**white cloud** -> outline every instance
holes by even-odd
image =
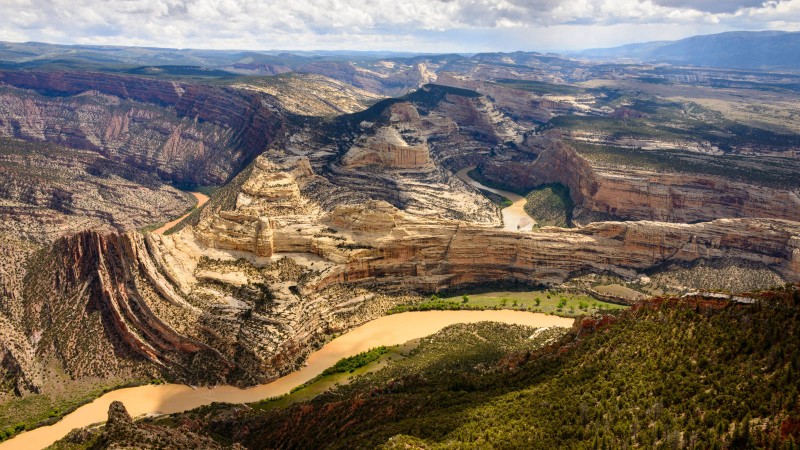
[[[732,1],[706,0],[324,0],[311,1],[277,0],[4,0],[0,4],[0,40],[36,40],[64,43],[96,43],[176,47],[261,49],[278,48],[301,49],[325,48],[415,50],[420,51],[459,51],[594,47],[619,43],[619,30],[625,30],[623,35],[634,41],[660,39],[671,33],[677,38],[687,33],[709,33],[734,29],[797,29],[800,22],[800,0],[781,1],[741,0]],[[538,42],[520,42],[518,36],[538,36]]]

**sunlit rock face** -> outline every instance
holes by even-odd
[[[687,223],[731,217],[774,218],[800,221],[800,192],[750,184],[714,176],[656,172],[628,167],[616,167],[587,161],[568,145],[557,141],[544,141],[546,146],[535,149],[536,158],[526,160],[512,156],[486,161],[481,166],[481,172],[489,178],[507,184],[531,188],[538,185],[556,182],[568,186],[576,207],[574,218],[579,223],[587,223],[599,218],[615,218],[629,220],[650,220]]]
[[[285,121],[274,99],[265,94],[200,84],[189,84],[155,79],[86,72],[34,72],[0,71],[0,81],[6,85],[0,95],[0,135],[32,141],[44,141],[61,144],[72,148],[96,151],[108,158],[156,173],[164,179],[185,184],[221,184],[262,152],[283,127]]]
[[[625,173],[591,164],[555,138],[549,141],[522,128],[488,98],[471,91],[429,85],[401,99],[384,100],[363,111],[334,118],[285,117],[278,104],[258,89],[201,87],[148,79],[132,81],[109,75],[94,77],[40,74],[30,80],[2,75],[14,94],[0,102],[19,125],[0,129],[26,139],[61,139],[116,160],[120,157],[178,180],[228,182],[175,234],[83,232],[56,240],[56,244],[27,250],[25,270],[8,270],[15,280],[4,284],[4,298],[13,298],[13,323],[2,336],[3,358],[20,366],[13,379],[18,388],[31,393],[45,384],[51,371],[81,377],[140,379],[168,374],[174,381],[247,385],[264,382],[297,368],[311,351],[327,339],[426,293],[477,283],[506,280],[556,285],[578,273],[610,273],[628,279],[671,263],[735,259],[764,266],[788,281],[800,281],[800,226],[794,201],[789,193],[763,191],[730,181],[632,171]],[[576,204],[575,218],[585,227],[573,229],[545,228],[535,233],[502,231],[499,208],[453,173],[475,164],[490,179],[525,188],[555,181],[568,186]],[[62,128],[40,126],[42,108],[61,114]],[[595,214],[640,221],[590,223]],[[294,104],[295,113],[317,110],[313,103]],[[62,98],[43,95],[45,85],[61,92]],[[162,209],[183,212],[177,200]],[[182,195],[166,188],[158,196]],[[334,109],[353,106],[341,101]],[[510,112],[513,98],[504,98]]]

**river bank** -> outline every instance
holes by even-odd
[[[162,234],[170,229],[179,223],[188,216],[195,210],[201,207],[209,200],[208,196],[202,193],[192,191],[191,194],[197,199],[197,203],[195,207],[185,214],[178,218],[165,224],[157,229],[152,232],[158,234]]]
[[[509,231],[531,231],[536,223],[536,221],[528,215],[524,208],[527,202],[526,198],[515,193],[493,188],[486,186],[471,178],[468,173],[476,167],[472,166],[459,170],[456,174],[457,177],[468,184],[478,189],[494,193],[510,200],[512,204],[502,209],[501,212],[503,219],[503,229]]]
[[[77,409],[55,424],[28,431],[0,444],[0,450],[28,450],[45,448],[63,437],[73,429],[104,421],[110,404],[114,401],[121,401],[133,417],[149,414],[167,414],[179,412],[216,402],[248,403],[285,394],[315,377],[341,359],[381,345],[391,346],[430,335],[451,324],[490,321],[536,327],[571,327],[574,319],[527,312],[506,310],[492,311],[439,311],[411,312],[385,316],[366,323],[333,340],[311,355],[303,368],[267,384],[245,389],[225,385],[212,388],[196,388],[177,384],[151,385],[121,389],[107,393],[94,401]]]

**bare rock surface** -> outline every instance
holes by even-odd
[[[675,172],[659,172],[588,161],[567,144],[547,138],[533,139],[531,152],[521,158],[513,153],[485,162],[480,168],[482,175],[505,184],[531,188],[539,185],[556,182],[567,186],[576,205],[574,220],[585,223],[600,219],[616,218],[628,220],[651,220],[684,223],[733,217],[772,218],[800,221],[800,190],[761,185],[734,180],[715,175],[703,175]]]
[[[33,396],[64,380],[136,381],[158,379],[189,383],[250,385],[267,382],[297,368],[314,348],[336,335],[430,292],[494,280],[557,285],[581,273],[608,273],[625,280],[677,264],[735,260],[759,266],[785,281],[800,281],[800,226],[796,193],[720,178],[619,169],[591,162],[553,136],[534,134],[510,118],[512,98],[499,108],[487,97],[459,88],[428,85],[402,98],[381,101],[363,111],[326,118],[327,111],[355,109],[354,104],[334,99],[328,110],[312,94],[295,105],[274,100],[267,88],[205,86],[110,75],[35,73],[25,77],[3,72],[0,106],[7,108],[0,132],[35,141],[68,143],[69,154],[3,153],[0,168],[10,175],[2,187],[0,234],[14,239],[0,251],[20,262],[1,265],[3,302],[0,317],[4,391]],[[534,232],[503,231],[498,207],[453,173],[474,164],[488,180],[524,189],[555,181],[570,187],[578,229],[546,227]],[[187,197],[162,183],[164,179],[227,183],[170,235],[132,231],[145,223],[184,213]],[[366,90],[381,76],[383,69],[327,64],[316,69],[343,71]],[[111,427],[139,437],[117,405],[112,412]],[[423,66],[406,66],[409,83],[431,78]],[[39,176],[18,169],[26,165],[42,168]],[[598,218],[621,218],[633,221],[590,222]],[[39,218],[24,222],[25,207]],[[159,167],[159,178],[142,175]],[[388,90],[381,83],[369,90]]]

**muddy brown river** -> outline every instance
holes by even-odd
[[[185,218],[193,211],[198,208],[204,205],[209,199],[209,197],[199,192],[190,192],[197,200],[197,205],[192,210],[180,217],[172,221],[167,223],[161,227],[152,232],[158,234],[162,234],[171,228],[176,225]]]
[[[111,401],[121,401],[133,417],[149,414],[166,414],[180,412],[215,402],[246,403],[286,394],[293,388],[310,380],[341,359],[381,345],[391,346],[430,335],[451,324],[490,321],[539,327],[571,327],[573,319],[528,312],[505,310],[491,311],[439,311],[411,312],[386,316],[368,322],[333,340],[311,355],[303,368],[270,383],[246,389],[229,386],[220,386],[213,388],[195,388],[180,384],[152,385],[121,389],[110,392],[68,414],[57,423],[25,432],[10,440],[0,444],[0,450],[31,450],[45,448],[64,436],[73,429],[104,421]]]
[[[511,192],[488,187],[469,177],[467,173],[475,168],[474,166],[463,169],[457,172],[456,176],[465,182],[479,189],[491,192],[505,197],[511,201],[513,205],[503,208],[501,211],[503,219],[503,229],[510,231],[531,231],[536,221],[525,212],[524,207],[527,201],[526,198]]]

